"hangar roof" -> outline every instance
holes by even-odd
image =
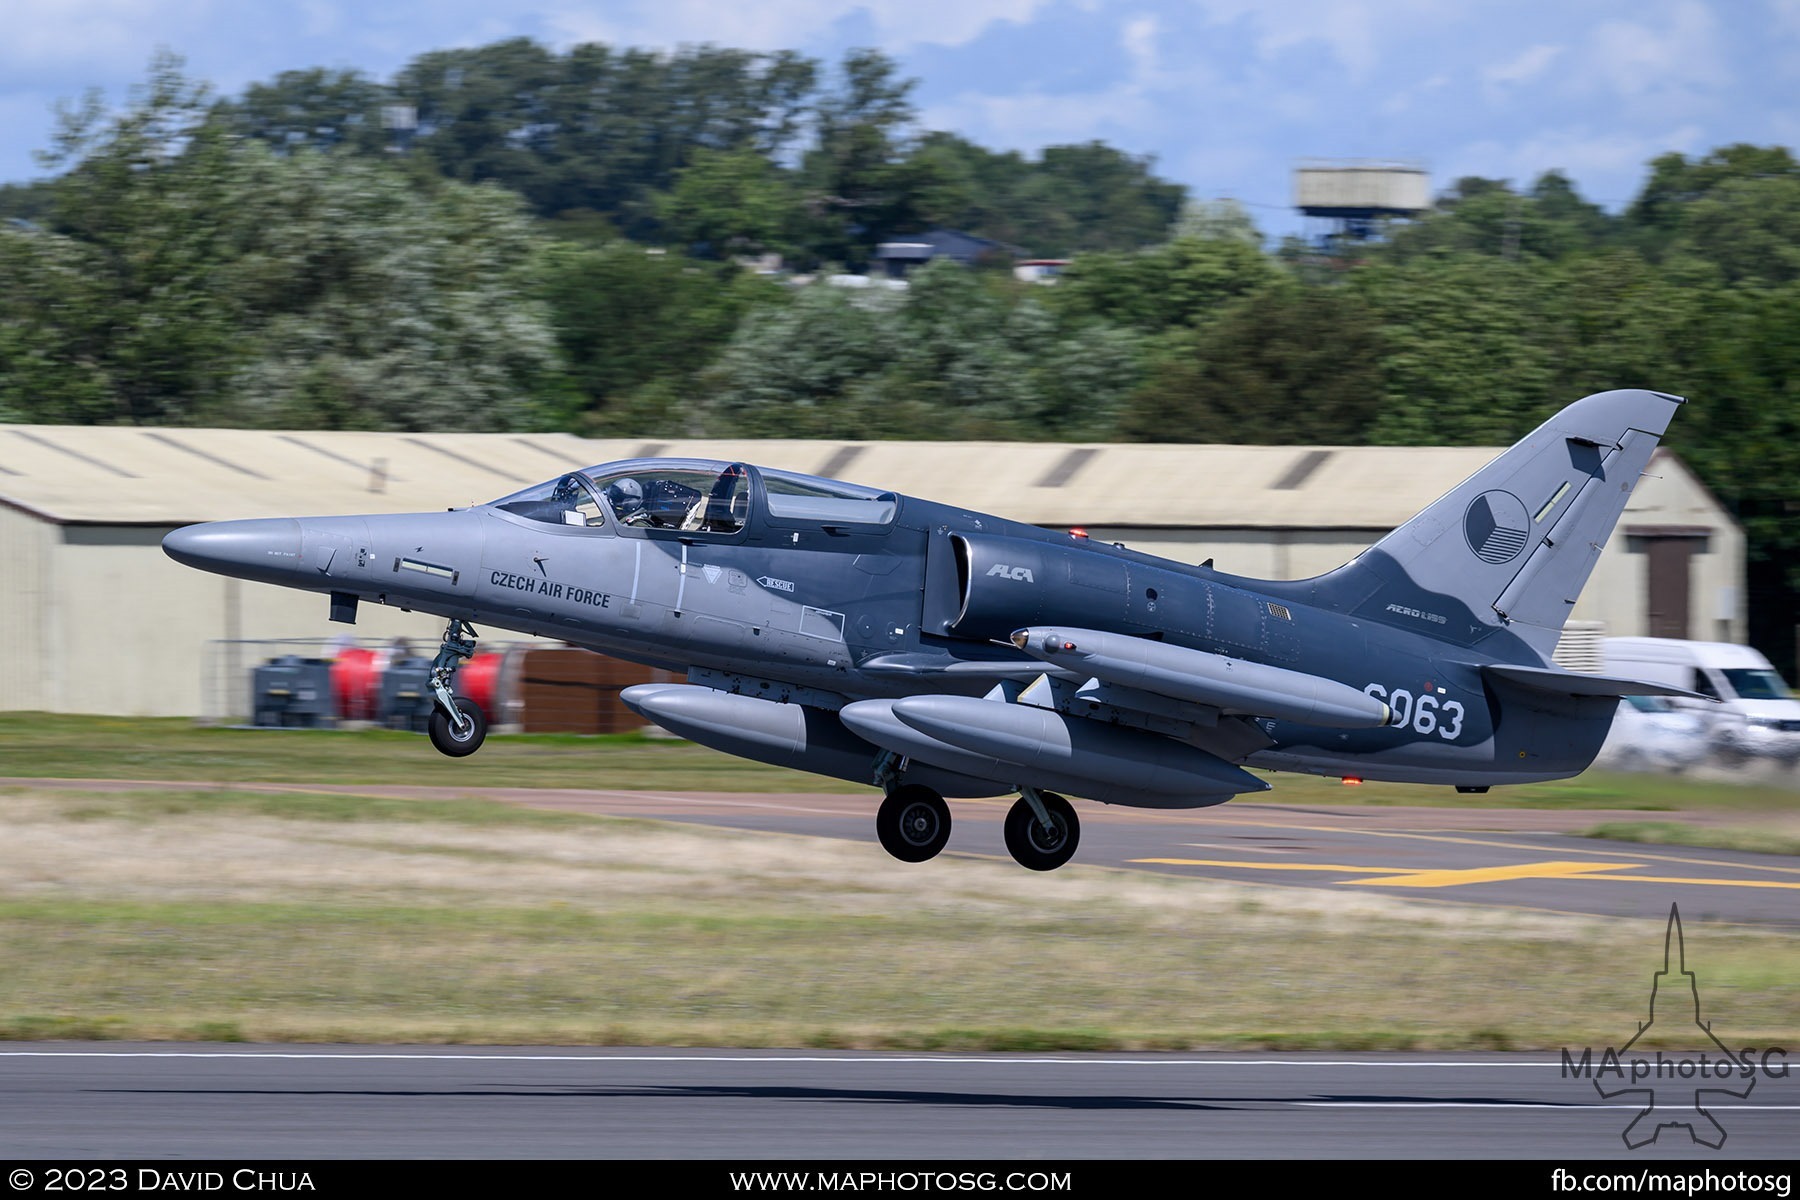
[[[0,502],[60,524],[167,525],[230,518],[412,511],[485,502],[566,470],[632,457],[677,456],[742,461],[859,482],[1047,526],[1388,530],[1406,519],[1493,458],[1497,447],[1334,447],[1107,444],[585,439],[566,434],[478,434],[0,425]],[[1674,466],[1634,496],[1626,519],[1723,524],[1729,517],[1672,454],[1657,459]]]

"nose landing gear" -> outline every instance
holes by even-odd
[[[461,757],[474,753],[485,740],[487,725],[485,714],[472,700],[454,695],[450,684],[460,663],[473,655],[478,635],[472,627],[459,619],[451,619],[430,672],[431,686],[437,701],[428,721],[428,733],[434,747],[446,756]]]

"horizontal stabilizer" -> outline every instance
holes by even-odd
[[[1541,668],[1515,665],[1489,664],[1481,668],[1485,675],[1534,690],[1561,695],[1615,697],[1638,696],[1676,696],[1717,701],[1717,698],[1672,685],[1568,671],[1558,668]]]

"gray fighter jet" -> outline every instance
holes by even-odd
[[[1616,390],[1580,399],[1345,566],[1307,581],[1252,580],[883,490],[740,463],[641,458],[575,471],[488,504],[436,513],[214,522],[173,531],[162,544],[176,561],[209,571],[328,594],[332,619],[353,623],[360,600],[434,614],[449,620],[435,667],[431,741],[448,755],[471,754],[485,738],[485,714],[450,690],[454,671],[475,649],[473,622],[562,639],[622,658],[684,672],[688,683],[627,688],[623,700],[652,722],[724,752],[881,788],[876,833],[893,856],[916,863],[938,854],[950,836],[949,798],[1019,794],[1004,825],[1010,852],[1026,868],[1052,870],[1075,853],[1080,824],[1063,792],[1110,804],[1166,809],[1203,807],[1270,786],[1243,767],[1453,786],[1462,791],[1571,776],[1586,768],[1603,742],[1621,694],[1691,694],[1659,685],[1563,671],[1549,661],[1563,623],[1681,399],[1643,390]]]

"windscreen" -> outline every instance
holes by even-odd
[[[510,495],[494,502],[494,507],[524,518],[549,524],[585,527],[598,527],[605,524],[605,514],[593,484],[583,473],[573,472]]]
[[[1738,697],[1745,700],[1790,699],[1791,695],[1783,680],[1775,671],[1768,669],[1741,669],[1723,669],[1722,673]]]

